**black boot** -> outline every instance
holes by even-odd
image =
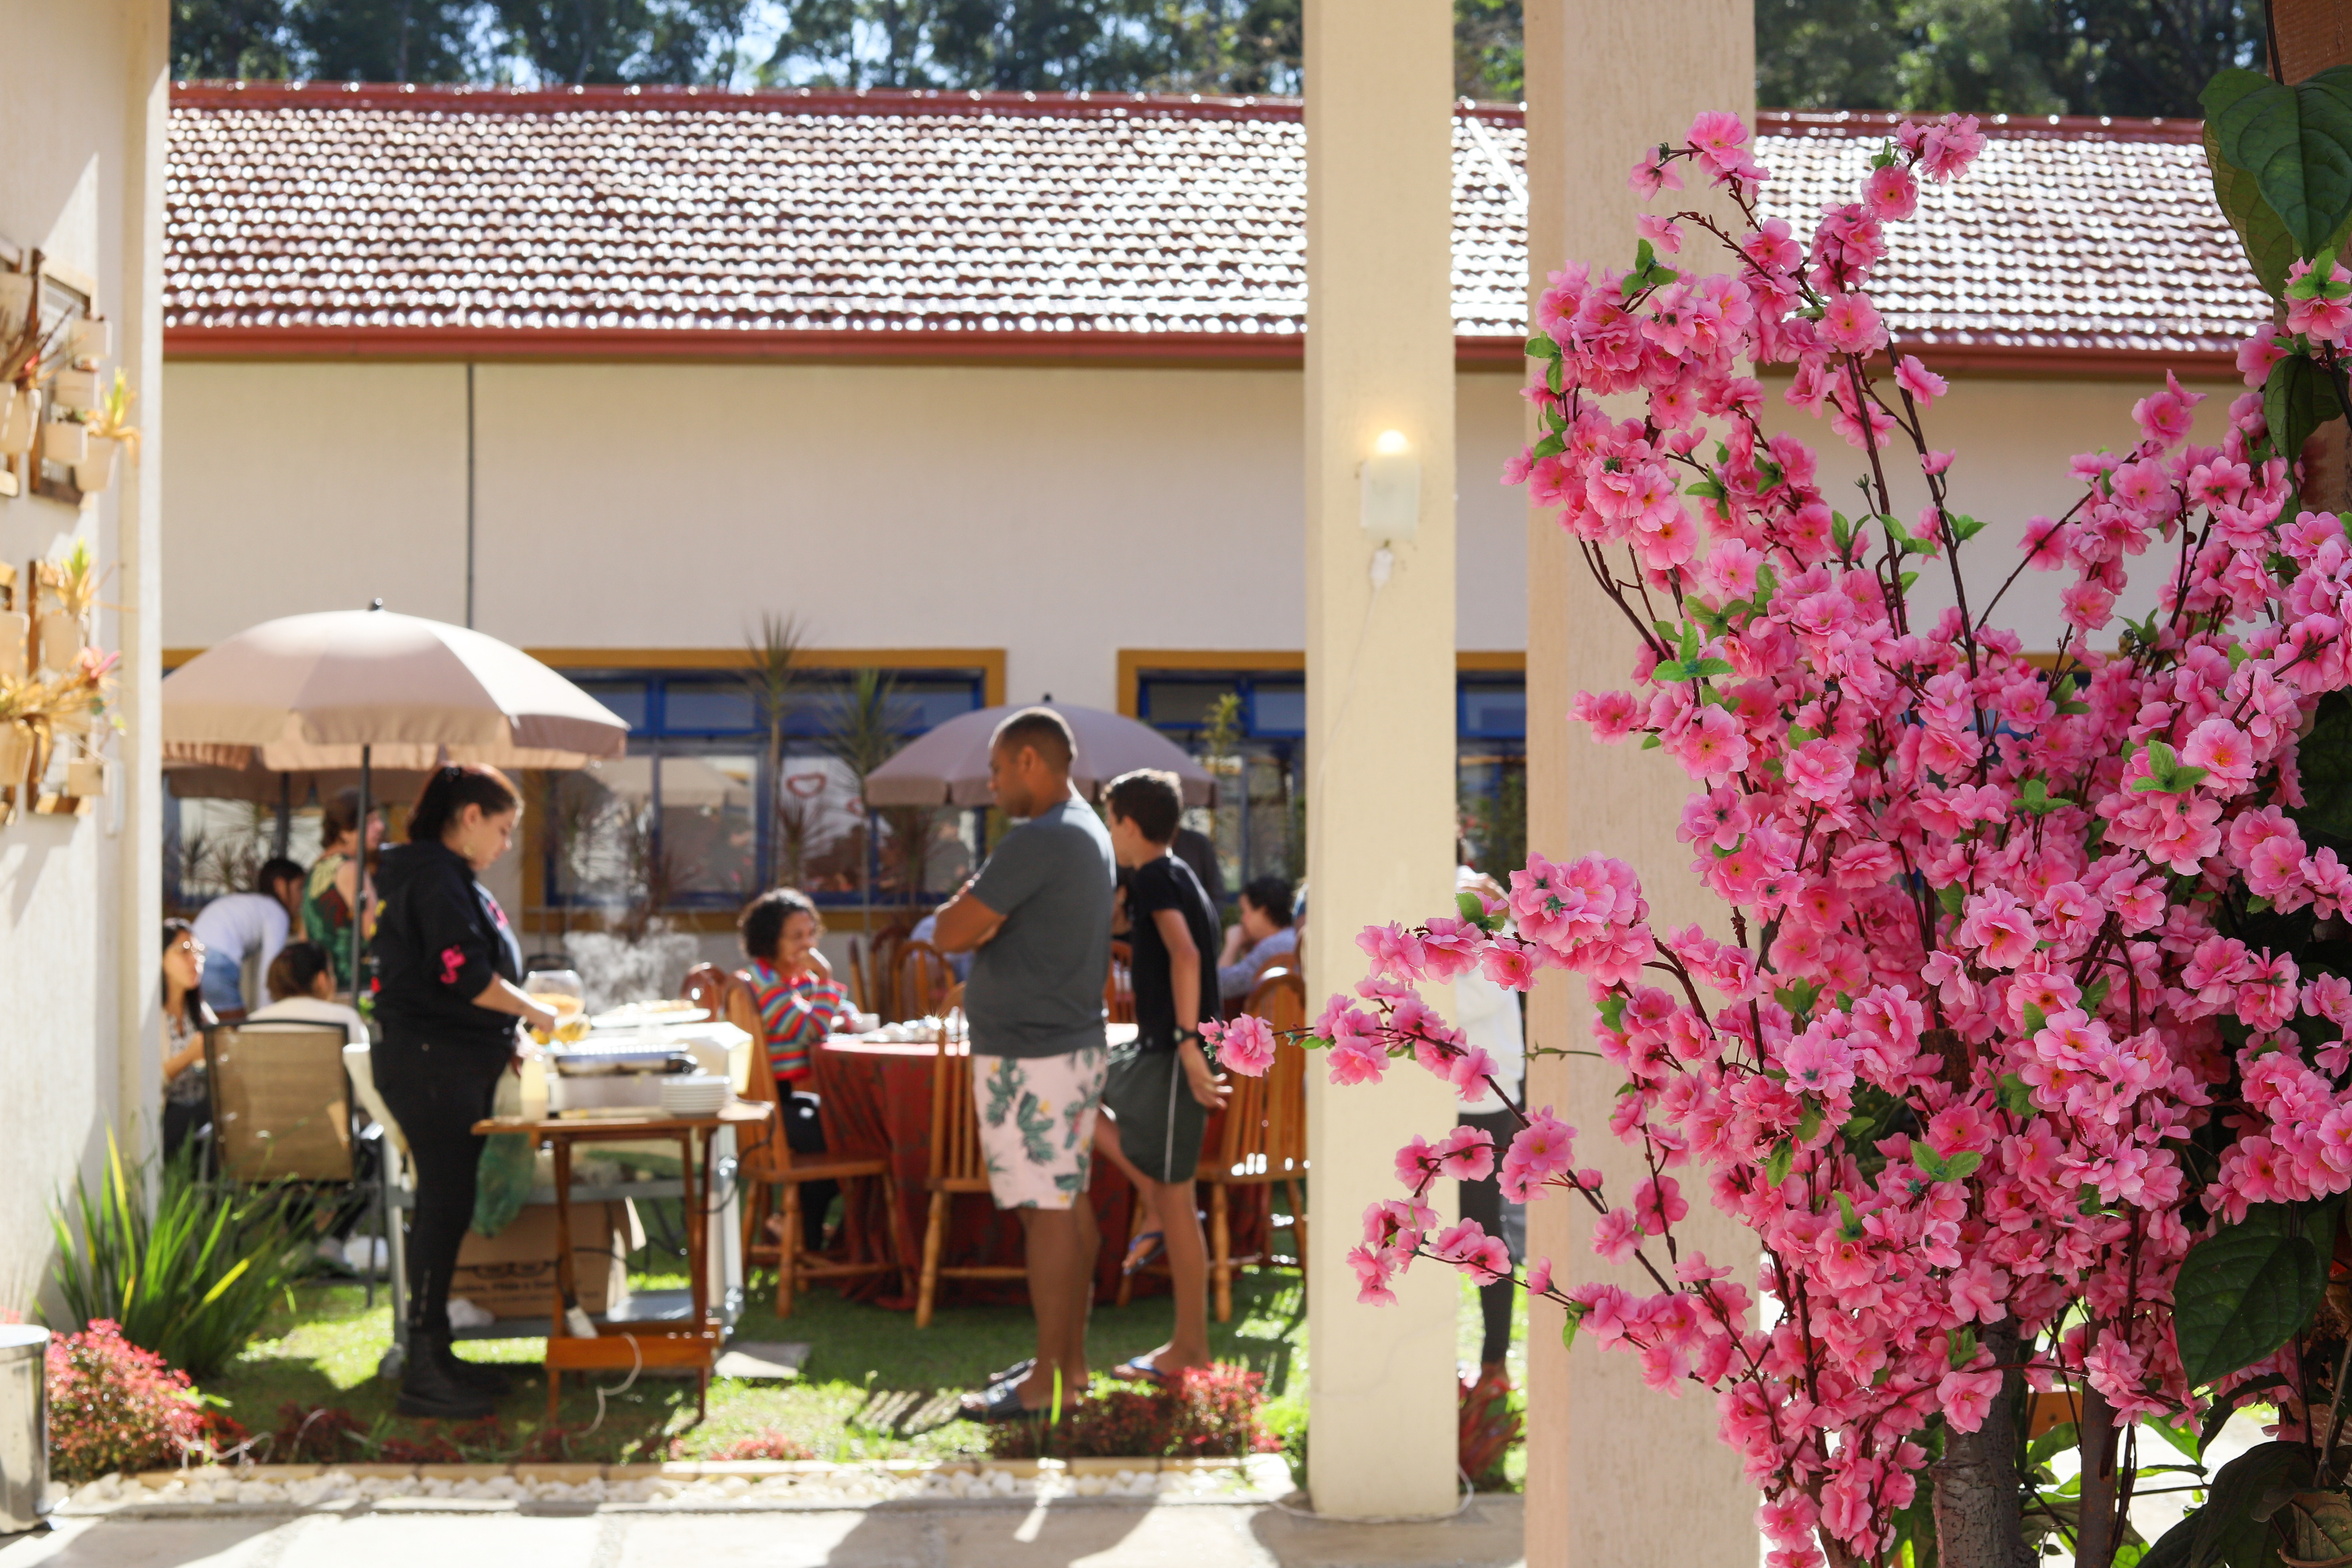
[[[456,1355],[451,1342],[444,1340],[436,1342],[436,1351],[444,1369],[455,1382],[463,1387],[478,1392],[493,1399],[502,1398],[510,1391],[511,1384],[508,1373],[496,1365],[468,1361]]]
[[[412,1329],[396,1407],[398,1414],[406,1416],[457,1421],[473,1420],[491,1415],[496,1407],[491,1394],[460,1381],[450,1372],[447,1332]]]

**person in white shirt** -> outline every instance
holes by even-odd
[[[257,953],[265,974],[288,942],[293,921],[299,917],[305,874],[293,861],[280,858],[265,862],[257,875],[257,891],[217,896],[199,910],[192,927],[205,953],[201,986],[205,1000],[225,1022],[239,1022],[246,1015],[242,972],[247,958]]]
[[[1296,953],[1297,932],[1294,927],[1295,888],[1287,879],[1270,875],[1254,879],[1244,887],[1239,897],[1240,921],[1228,930],[1218,969],[1220,994],[1228,1000],[1245,998],[1253,988],[1258,973],[1271,958]]]
[[[365,1045],[371,1042],[367,1026],[355,1008],[334,1001],[334,981],[326,950],[313,943],[299,941],[283,947],[269,968],[267,983],[273,1002],[249,1015],[248,1023],[298,1022],[333,1025],[344,1028],[348,1044]]]

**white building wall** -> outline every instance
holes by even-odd
[[[1295,649],[1303,647],[1302,379],[1294,372],[804,365],[481,363],[474,371],[473,485],[476,625],[527,647],[736,648],[763,612],[800,614],[816,645],[838,647],[1005,647],[1008,693],[1113,707],[1118,648]],[[466,367],[458,364],[173,362],[179,415],[167,643],[198,648],[272,616],[385,600],[394,609],[462,621],[467,519]],[[1524,640],[1521,502],[1496,482],[1521,407],[1510,376],[1462,376],[1462,647],[1513,650]]]
[[[1289,371],[772,364],[485,363],[475,367],[471,486],[476,625],[522,647],[733,650],[763,612],[799,614],[823,647],[1007,649],[1007,693],[1114,707],[1118,649],[1296,649],[1303,647],[1302,379]],[[165,643],[199,648],[263,618],[384,598],[391,608],[465,620],[468,508],[467,367],[457,363],[173,361],[175,459]],[[2071,504],[2070,456],[2135,438],[2128,410],[2147,382],[1961,380],[1931,416],[1930,437],[1958,450],[1952,503],[1991,525],[1969,551],[1972,603],[1981,607],[2011,566],[2027,518]],[[1514,651],[1525,644],[1523,498],[1497,478],[1520,439],[1524,407],[1513,375],[1478,372],[1457,380],[1458,647]],[[1816,444],[1833,503],[1852,514],[1861,455],[1780,401],[1769,385],[1765,419]],[[2028,573],[2000,615],[2036,647],[2055,646],[2061,577]],[[2214,386],[2199,437],[2216,440],[2231,388]],[[1906,520],[1923,500],[1915,468],[1896,486]],[[1924,573],[1920,591],[1937,607],[1949,597],[1939,568]]]
[[[147,438],[142,463],[122,465],[113,489],[82,510],[36,495],[0,500],[0,557],[19,568],[78,533],[114,569],[97,630],[100,645],[124,649],[122,710],[131,731],[116,742],[115,795],[89,819],[26,814],[0,830],[0,1310],[26,1310],[46,1281],[52,1248],[47,1208],[58,1187],[99,1170],[110,1124],[143,1111],[150,1130],[160,1096],[154,990],[160,940],[152,701],[155,678],[154,481],[161,469],[161,360],[154,327],[160,295],[161,146],[167,11],[161,0],[95,0],[72,5],[21,5],[7,7],[7,46],[0,50],[0,237],[96,279],[99,310],[115,321],[115,360],[128,371]]]

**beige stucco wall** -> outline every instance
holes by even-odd
[[[799,613],[824,647],[1007,648],[1009,693],[1113,706],[1118,648],[1301,648],[1306,632],[1300,517],[1303,380],[1296,372],[767,365],[483,363],[473,373],[476,625],[525,647],[736,647],[763,611]],[[457,621],[465,616],[467,373],[462,364],[173,362],[168,369],[178,415],[166,643],[202,647],[262,618],[383,598],[392,608]],[[1524,634],[1521,503],[1496,479],[1516,436],[1518,401],[1509,375],[1460,376],[1461,647],[1516,649]]]
[[[481,363],[474,372],[476,624],[526,647],[732,649],[763,611],[800,613],[824,647],[1008,648],[1008,692],[1113,706],[1118,648],[1294,649],[1304,647],[1303,379],[1296,372],[770,365]],[[467,616],[467,367],[458,363],[174,361],[166,369],[175,413],[165,646],[200,647],[269,616],[386,600],[391,608],[460,622]],[[2139,382],[1961,380],[1932,417],[1934,438],[1958,449],[1954,503],[1992,524],[1971,549],[1979,605],[2007,568],[2026,517],[2067,505],[2066,459],[2075,451],[2126,444]],[[1512,375],[1482,372],[1456,376],[1457,647],[1512,650],[1526,645],[1524,500],[1497,479],[1521,438],[1522,405]],[[2031,573],[2010,595],[2017,625],[2035,647],[2055,641],[2058,579]],[[1824,474],[1859,472],[1859,455],[1780,401],[1768,387],[1767,424],[1800,430],[1823,452]],[[2230,388],[2215,387],[2200,436],[2215,439]]]
[[[165,5],[159,0],[9,6],[0,75],[0,236],[96,278],[99,309],[115,321],[115,362],[128,370],[147,437],[141,464],[123,464],[115,486],[97,506],[79,510],[37,496],[0,500],[0,557],[22,568],[64,534],[88,537],[100,559],[116,565],[97,633],[101,645],[124,649],[124,710],[131,732],[116,742],[115,795],[89,818],[26,816],[0,830],[0,1309],[26,1309],[47,1274],[51,1247],[47,1207],[57,1186],[94,1169],[119,1111],[153,1113],[157,1100],[154,986],[160,912],[151,715],[155,679],[155,481],[161,464],[161,357],[153,326],[160,297],[161,139],[165,84]]]

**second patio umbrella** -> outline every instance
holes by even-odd
[[[625,750],[628,725],[563,677],[507,644],[471,629],[382,611],[380,601],[373,610],[313,613],[267,622],[232,637],[173,672],[162,687],[164,761],[245,770],[256,763],[275,773],[357,768],[364,820],[373,766],[426,771],[450,760],[513,768],[573,768]],[[361,903],[364,906],[365,855],[360,859]],[[358,943],[353,942],[352,981],[356,989]]]
[[[1118,774],[1139,768],[1158,768],[1177,774],[1187,805],[1212,805],[1215,787],[1211,775],[1169,737],[1134,719],[1092,708],[1050,702],[1043,704],[993,707],[960,714],[915,739],[866,778],[866,799],[870,805],[985,805],[991,803],[988,777],[990,742],[998,722],[1025,706],[1049,707],[1070,725],[1077,746],[1071,771],[1072,782],[1088,797]]]

